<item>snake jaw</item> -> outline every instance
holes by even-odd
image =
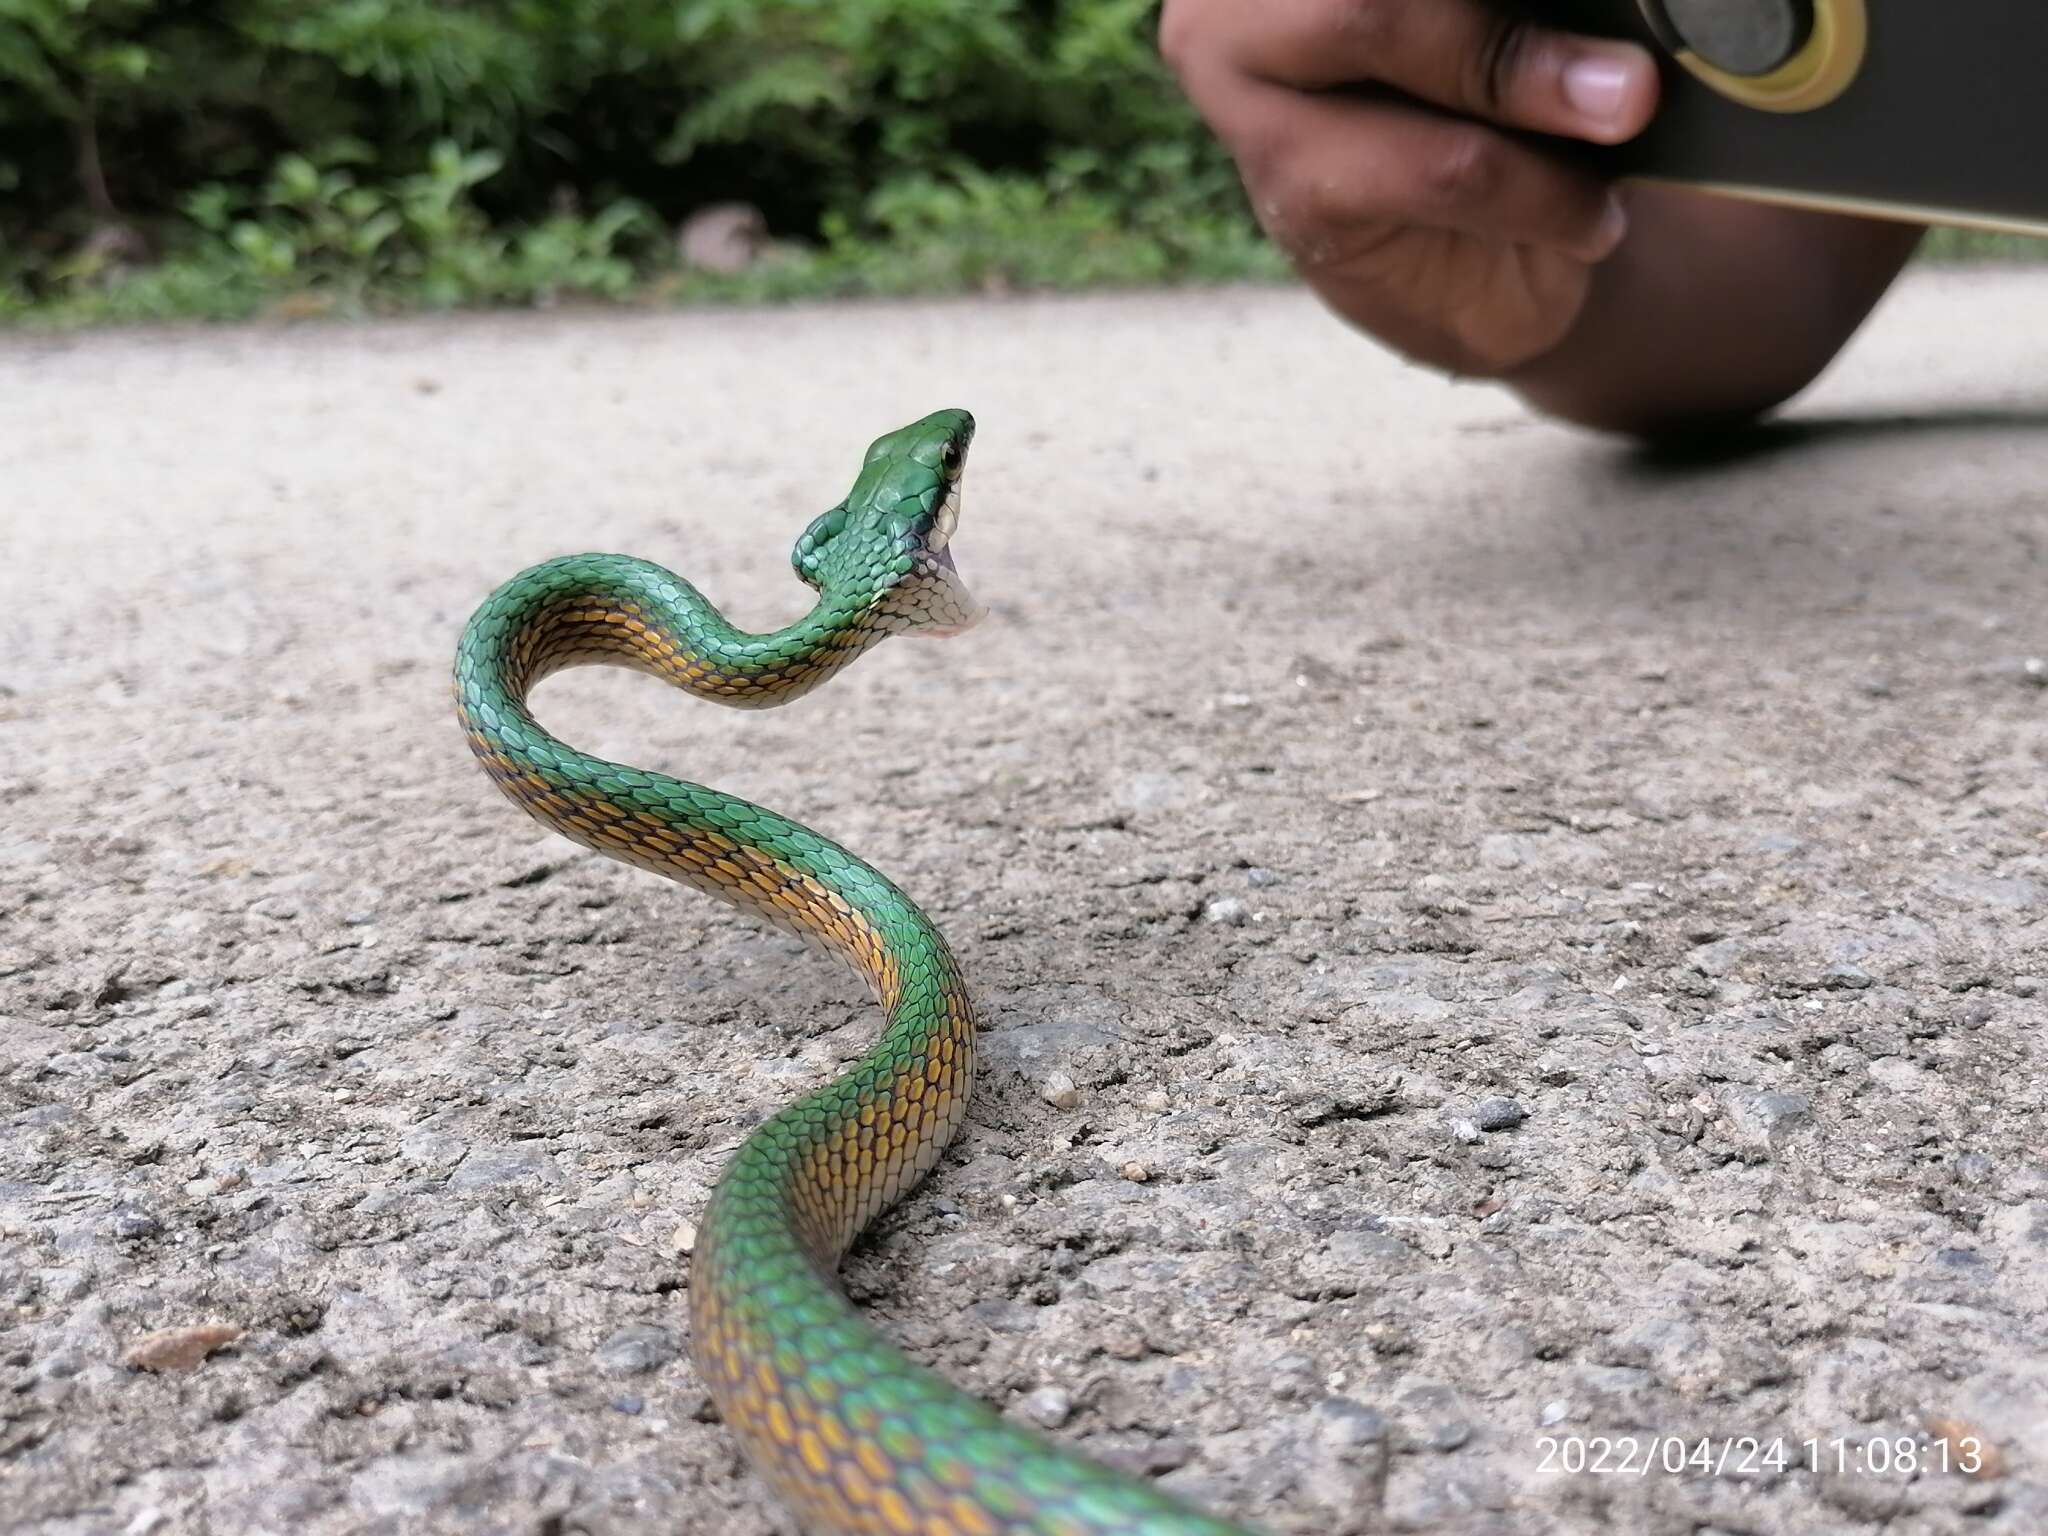
[[[988,609],[976,601],[958,571],[952,548],[940,548],[919,564],[922,569],[929,566],[925,612],[930,616],[918,628],[919,633],[932,638],[951,638],[972,629],[987,616]]]
[[[964,470],[948,484],[941,503],[934,513],[933,525],[925,545],[934,556],[945,551],[958,525]]]
[[[987,609],[977,602],[958,570],[951,540],[957,528],[960,508],[960,479],[956,476],[947,486],[945,494],[932,514],[932,524],[914,558],[913,571],[892,596],[890,628],[933,638],[949,638],[966,632],[986,617]]]

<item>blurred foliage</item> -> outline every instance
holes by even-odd
[[[573,298],[751,297],[1277,276],[1282,264],[1257,234],[1230,165],[1172,87],[1153,53],[1157,0],[0,0],[0,316],[68,320],[549,302]],[[759,206],[776,238],[776,257],[731,277],[681,271],[671,233],[693,210],[732,200]],[[1935,257],[2039,256],[2032,241],[1941,232],[1927,246]]]
[[[2048,237],[1987,230],[1960,228],[1937,228],[1930,231],[1919,254],[1927,260],[1950,262],[2023,262],[2036,263],[2048,258]]]
[[[1169,280],[1278,270],[1247,215],[1234,173],[1167,80],[1153,52],[1154,0],[60,0],[0,0],[0,315],[34,310],[58,318],[245,314],[277,303],[349,310],[694,292],[743,295]],[[696,208],[739,199],[765,210],[780,257],[730,279],[679,273],[668,232]]]

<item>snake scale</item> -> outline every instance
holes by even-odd
[[[975,1015],[953,951],[917,904],[871,866],[802,825],[726,793],[577,752],[538,725],[525,700],[540,679],[575,664],[624,665],[721,704],[764,708],[800,697],[890,633],[955,634],[981,617],[950,555],[973,417],[948,409],[874,441],[848,497],[809,525],[792,552],[796,573],[817,592],[810,613],[785,629],[757,635],[735,628],[687,582],[647,561],[613,554],[553,558],[514,577],[485,599],[463,631],[456,660],[457,710],[471,747],[500,791],[551,830],[618,860],[684,882],[844,956],[867,980],[887,1018],[876,1044],[841,1077],[768,1118],[743,1141],[713,1193],[693,1256],[689,1284],[692,1355],[698,1372],[754,1469],[814,1536],[1252,1536],[1014,1424],[903,1355],[853,1309],[834,1279],[839,1260],[865,1227],[932,1168],[964,1118],[975,1062]]]

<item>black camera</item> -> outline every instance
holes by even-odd
[[[1711,187],[1770,200],[1923,221],[2048,233],[2048,96],[2033,72],[2048,55],[2048,7],[2026,0],[1502,0],[1515,12],[1573,31],[1631,38],[1655,50],[1664,65],[1664,103],[1652,127],[1630,144],[1589,152],[1610,171]]]

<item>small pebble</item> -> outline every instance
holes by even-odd
[[[123,1204],[115,1207],[112,1216],[112,1228],[116,1238],[125,1241],[135,1241],[158,1235],[163,1230],[161,1221],[150,1212],[132,1204]]]
[[[2044,982],[2042,978],[2030,975],[2014,977],[2011,990],[2015,995],[2022,998],[2033,998],[2043,990]]]
[[[1273,1398],[1282,1401],[1306,1401],[1323,1396],[1313,1361],[1304,1354],[1288,1353],[1275,1358],[1269,1366],[1268,1385]]]
[[[1859,990],[1868,988],[1873,985],[1875,978],[1867,971],[1853,963],[1841,962],[1829,966],[1823,974],[1822,983],[1827,988],[1841,990]]]
[[[1245,925],[1250,919],[1249,909],[1241,899],[1233,896],[1219,898],[1207,904],[1204,913],[1205,919],[1209,922],[1232,927]]]
[[[1459,1142],[1468,1144],[1480,1141],[1482,1133],[1479,1126],[1472,1119],[1460,1117],[1451,1120],[1449,1124],[1450,1134]]]
[[[1072,1077],[1064,1071],[1054,1071],[1045,1078],[1039,1091],[1044,1101],[1056,1108],[1069,1109],[1076,1107],[1081,1101],[1081,1095]]]
[[[1775,1132],[1806,1121],[1811,1117],[1812,1107],[1810,1098],[1804,1094],[1780,1092],[1767,1092],[1755,1096],[1749,1103],[1756,1116],[1768,1130]]]
[[[610,1374],[621,1375],[646,1373],[658,1369],[676,1359],[679,1351],[673,1336],[665,1329],[650,1325],[633,1325],[618,1331],[599,1346],[595,1356],[598,1365]]]
[[[1034,1390],[1023,1399],[1020,1406],[1025,1416],[1041,1427],[1049,1430],[1061,1428],[1072,1415],[1072,1397],[1064,1388],[1045,1386]]]
[[[1527,1111],[1514,1099],[1502,1097],[1493,1097],[1483,1101],[1476,1107],[1473,1118],[1479,1130],[1488,1132],[1512,1129],[1527,1120]]]
[[[1867,1069],[1868,1059],[1860,1052],[1845,1044],[1838,1042],[1827,1047],[1821,1054],[1819,1059],[1832,1073],[1845,1074]]]
[[[1971,1152],[1957,1159],[1956,1172],[1959,1178],[1974,1184],[1981,1184],[1990,1178],[1995,1171],[1995,1164],[1991,1158],[1981,1153]]]
[[[1246,883],[1255,888],[1266,888],[1277,884],[1281,878],[1278,874],[1267,868],[1254,866],[1246,869],[1244,875]]]
[[[1386,1421],[1380,1411],[1348,1397],[1330,1396],[1318,1403],[1313,1411],[1315,1418],[1315,1433],[1323,1440],[1338,1447],[1350,1449],[1382,1441],[1386,1438]]]
[[[637,1416],[642,1413],[644,1406],[643,1400],[639,1396],[625,1395],[612,1400],[611,1406],[615,1411],[631,1416]]]
[[[1470,1424],[1461,1420],[1439,1422],[1429,1428],[1424,1437],[1424,1442],[1428,1449],[1440,1453],[1449,1453],[1465,1445],[1471,1438],[1473,1432]]]
[[[1129,1361],[1143,1359],[1151,1350],[1150,1342],[1140,1327],[1116,1322],[1108,1326],[1100,1340],[1103,1351],[1113,1358]]]
[[[1148,1182],[1151,1176],[1149,1169],[1141,1162],[1131,1161],[1123,1164],[1119,1171],[1122,1178],[1128,1181],[1141,1184]]]

